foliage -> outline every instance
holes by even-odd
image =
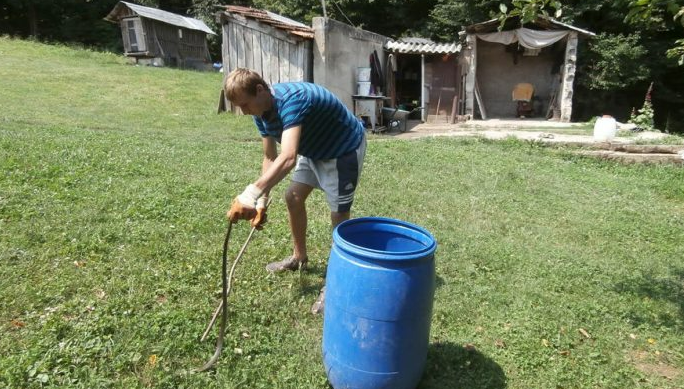
[[[468,25],[490,19],[494,17],[496,8],[500,2],[499,0],[483,0],[469,1],[447,0],[438,0],[430,13],[427,23],[427,28],[432,37],[438,40],[449,41],[455,40],[462,28]]]
[[[512,0],[512,9],[509,10],[507,6],[502,2],[499,6],[501,13],[499,17],[500,23],[499,30],[503,29],[506,22],[509,18],[518,17],[521,25],[535,21],[540,17],[544,17],[547,18],[551,16],[559,19],[562,14],[561,3],[556,0]]]
[[[633,0],[629,5],[629,10],[624,20],[633,24],[641,24],[653,27],[665,28],[668,23],[668,14],[675,15],[675,20],[677,15],[684,7],[678,4],[678,0]]]
[[[684,39],[678,39],[675,43],[674,47],[668,50],[667,55],[671,58],[678,58],[678,64],[683,67],[684,63]],[[678,10],[673,19],[676,21],[678,20],[684,28],[684,6]]]
[[[77,0],[44,1],[36,0],[0,0],[0,10],[3,14],[0,18],[0,34],[7,34],[15,36],[26,37],[30,36],[47,41],[65,42],[110,49],[120,49],[120,31],[117,26],[103,20],[104,16],[114,7],[118,0],[103,0],[99,1]]]
[[[625,18],[626,21],[634,25],[645,25],[652,29],[666,29],[671,28],[671,23],[668,22],[668,14],[673,15],[672,19],[676,24],[677,20],[684,28],[684,5],[681,5],[678,0],[635,0],[630,3],[630,9]],[[669,58],[677,58],[680,66],[684,65],[684,39],[679,39],[674,42],[674,46],[666,52]]]
[[[438,0],[375,0],[371,1],[359,0],[336,0],[334,1],[325,1],[326,7],[326,13],[328,17],[351,25],[391,37],[397,37],[414,33],[418,35],[424,34],[424,25],[430,11]],[[253,6],[261,8],[284,15],[301,22],[310,23],[314,16],[323,16],[321,0],[253,0]]]
[[[654,129],[654,113],[651,100],[652,96],[653,83],[651,83],[646,93],[643,105],[640,109],[633,113],[629,120],[630,123],[633,123],[644,130],[651,131]]]
[[[654,113],[651,101],[645,101],[643,105],[634,115],[630,117],[629,122],[637,125],[638,127],[648,131],[654,131]]]
[[[276,193],[266,228],[253,238],[239,266],[230,305],[226,346],[214,373],[199,374],[191,372],[212,354],[215,332],[205,345],[197,341],[218,300],[221,245],[225,226],[224,213],[229,200],[260,172],[260,143],[250,118],[214,114],[220,74],[126,65],[121,56],[0,38],[0,172],[0,386],[10,388],[328,388],[321,353],[322,318],[307,314],[322,281],[330,245],[329,214],[323,196],[316,190],[309,205],[310,271],[269,277],[262,268],[268,261],[291,254],[285,206]],[[678,167],[625,165],[579,157],[562,148],[549,150],[533,142],[443,139],[370,141],[353,215],[383,215],[418,223],[433,233],[439,245],[436,255],[437,283],[427,364],[420,388],[469,388],[628,387],[672,389],[684,387],[682,286],[684,269],[676,259],[684,257],[684,170]],[[232,256],[248,234],[242,223],[233,229]]]
[[[677,39],[679,40],[675,41],[675,46],[667,51],[667,53],[668,57],[673,58],[678,58],[678,63],[680,66],[684,65],[684,39]]]
[[[615,35],[602,33],[592,39],[589,43],[589,52],[585,53],[588,65],[583,69],[584,77],[580,79],[580,83],[593,90],[617,90],[627,88],[649,78],[650,74],[644,60],[648,52],[641,44],[638,34],[622,35]]]

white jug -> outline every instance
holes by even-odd
[[[594,126],[594,131],[593,135],[595,141],[600,142],[611,142],[616,135],[617,129],[617,125],[616,121],[613,117],[609,116],[603,116],[605,117],[598,118]]]

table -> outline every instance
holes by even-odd
[[[371,131],[376,133],[376,124],[382,125],[382,108],[384,104],[384,100],[388,97],[382,96],[351,95],[354,103],[354,115],[358,117],[364,116],[368,117],[371,124]]]

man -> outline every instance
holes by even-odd
[[[294,247],[292,255],[282,260],[268,264],[266,268],[271,272],[304,269],[308,260],[306,242],[307,215],[305,202],[314,188],[324,190],[330,208],[332,228],[349,218],[354,195],[362,168],[366,145],[364,128],[360,120],[355,117],[337,97],[321,86],[312,83],[296,82],[274,84],[271,89],[259,74],[249,69],[237,68],[227,76],[224,88],[227,98],[245,114],[253,115],[255,123],[262,138],[263,156],[261,176],[234,199],[227,217],[233,222],[240,219],[251,220],[251,225],[260,229],[266,218],[266,201],[269,191],[293,169],[295,169],[285,195]],[[324,287],[311,309],[314,314],[322,312],[324,305]],[[281,152],[277,153],[277,143],[281,144]]]

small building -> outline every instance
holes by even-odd
[[[207,41],[207,35],[216,35],[203,21],[192,18],[153,8],[126,2],[120,1],[104,19],[120,25],[122,34],[125,55],[135,60],[136,63],[158,66],[165,66],[205,70],[211,68],[211,61]]]
[[[594,34],[588,31],[559,22],[551,18],[541,17],[521,28],[519,18],[509,18],[502,31],[498,31],[501,22],[496,19],[467,26],[463,34],[465,39],[461,57],[461,65],[466,69],[465,86],[465,114],[474,117],[478,114],[482,119],[499,118],[513,118],[519,115],[518,97],[514,96],[513,90],[520,86],[527,88],[525,95],[529,95],[526,104],[527,116],[559,120],[563,122],[571,121],[573,88],[576,67],[578,38],[591,38]]]
[[[387,105],[408,111],[413,111],[417,119],[430,122],[453,122],[457,116],[461,114],[464,100],[462,84],[462,78],[465,73],[459,65],[458,57],[462,46],[458,42],[442,43],[437,43],[425,38],[402,38],[395,41],[389,41],[384,45],[387,53],[386,70],[388,76],[386,84],[387,95],[389,100]]]

